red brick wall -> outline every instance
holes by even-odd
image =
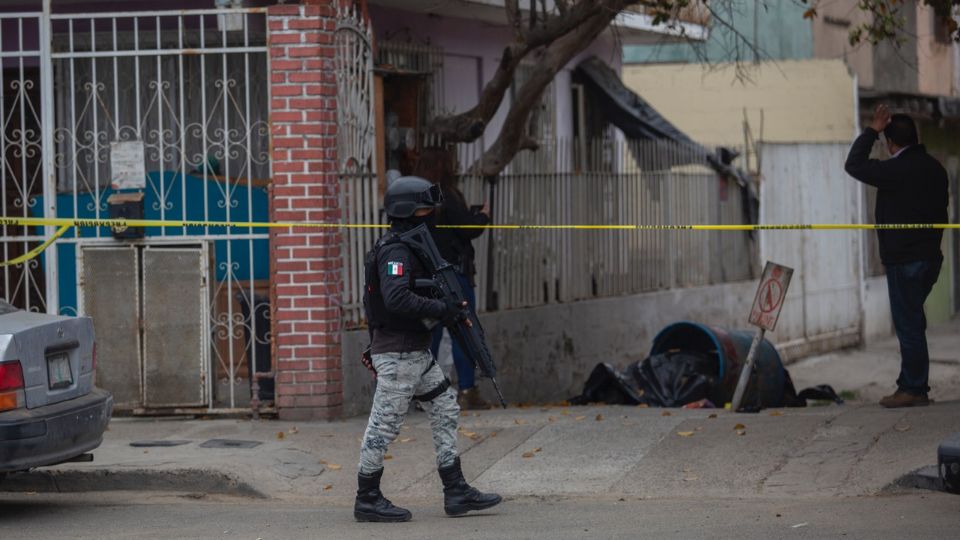
[[[269,8],[268,17],[271,64],[271,111],[273,184],[272,195],[272,221],[336,221],[340,220],[336,168],[336,90],[333,67],[334,0],[312,0],[309,5],[277,5]],[[342,406],[340,290],[341,280],[340,232],[336,230],[302,229],[290,230],[274,229],[271,234],[271,247],[274,354],[277,370],[277,405],[281,419],[297,420],[334,418],[340,416]]]

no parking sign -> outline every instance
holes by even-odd
[[[752,307],[749,322],[754,325],[769,331],[773,331],[777,323],[787,292],[794,269],[767,261]]]

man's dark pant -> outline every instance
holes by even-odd
[[[901,358],[901,371],[897,383],[899,390],[915,395],[926,395],[929,390],[928,382],[929,358],[926,337],[926,319],[923,306],[926,299],[937,280],[942,264],[942,260],[921,261],[886,266],[887,282],[893,320],[900,346]]]

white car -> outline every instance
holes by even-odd
[[[94,387],[95,351],[93,322],[89,317],[65,317],[19,310],[0,298],[0,475],[73,460],[99,446],[112,413],[113,399],[108,392]]]

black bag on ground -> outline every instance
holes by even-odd
[[[704,355],[693,352],[668,352],[651,356],[642,362],[628,367],[627,372],[636,382],[641,394],[641,402],[653,407],[680,407],[689,403],[708,398],[715,382],[715,361]]]
[[[636,383],[608,363],[601,363],[596,365],[584,385],[583,393],[568,400],[572,405],[585,405],[589,403],[600,403],[624,405],[636,405],[641,403]]]

